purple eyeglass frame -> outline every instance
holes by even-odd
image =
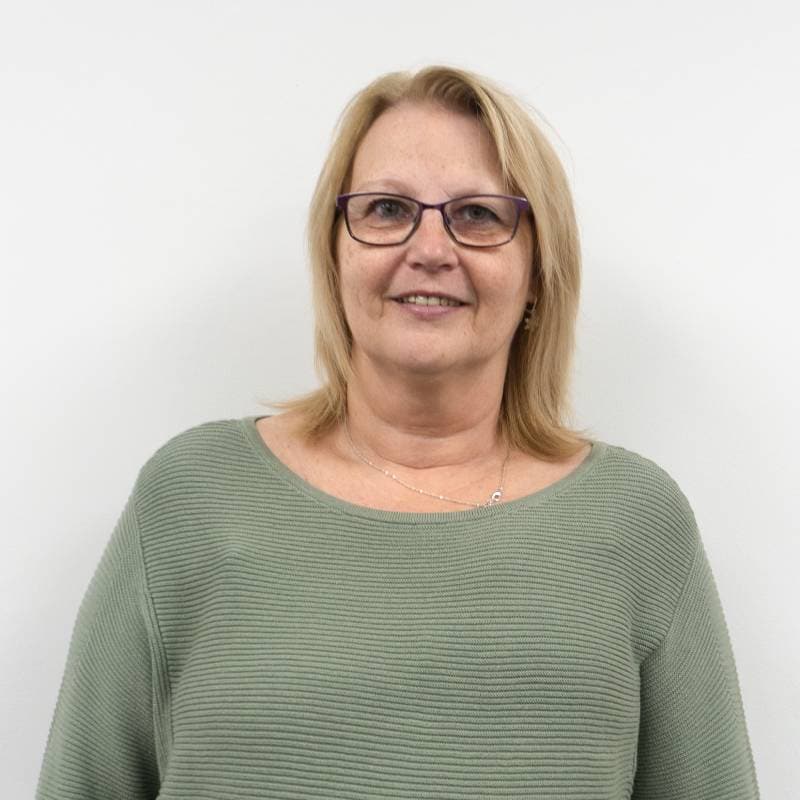
[[[508,243],[513,240],[519,226],[519,222],[523,211],[530,207],[529,201],[522,197],[499,194],[473,194],[455,198],[436,204],[428,204],[411,197],[398,194],[379,192],[358,192],[338,195],[336,199],[336,208],[344,214],[346,227],[350,236],[357,241],[370,246],[383,247],[399,246],[406,243],[418,228],[421,221],[423,212],[427,209],[435,209],[441,213],[445,229],[452,240],[463,247],[480,248],[497,247]],[[460,241],[451,229],[443,208],[453,202],[473,197],[478,198],[485,197],[509,199],[513,201],[517,209],[517,218],[513,229],[508,239],[500,243],[485,245],[466,244]],[[373,196],[402,199],[416,204],[418,212],[410,230],[404,239],[398,242],[386,243],[367,242],[355,236],[351,228],[347,208],[349,200],[355,196]]]

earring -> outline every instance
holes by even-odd
[[[525,308],[525,312],[523,316],[523,327],[526,332],[528,332],[532,329],[533,325],[532,320],[533,314],[535,307],[535,303],[527,303]]]

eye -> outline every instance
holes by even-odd
[[[453,208],[450,218],[457,223],[469,225],[479,225],[494,224],[500,221],[500,218],[494,209],[488,205],[471,201],[473,202],[465,202]]]
[[[397,198],[391,197],[378,197],[372,199],[366,209],[365,216],[373,216],[385,221],[406,220],[413,217],[414,213],[413,209],[409,203]]]
[[[489,219],[496,219],[496,216],[493,211],[487,207],[475,204],[465,206],[462,212],[465,218],[477,221],[481,221]]]

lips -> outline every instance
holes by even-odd
[[[397,302],[422,306],[438,306],[455,307],[465,305],[464,301],[445,293],[437,293],[417,291],[412,291],[390,298]]]

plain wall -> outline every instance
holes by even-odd
[[[578,425],[656,461],[677,480],[693,506],[718,585],[734,647],[753,752],[764,798],[789,798],[800,783],[798,592],[798,252],[800,9],[789,2],[430,2],[74,2],[3,3],[0,13],[0,328],[4,529],[1,583],[3,733],[0,796],[32,797],[80,600],[141,465],[165,440],[198,422],[268,412],[257,400],[284,397],[316,386],[304,232],[306,208],[337,117],[351,94],[382,72],[443,62],[483,72],[532,104],[544,117],[572,182],[582,237],[584,269],[574,393]]]

